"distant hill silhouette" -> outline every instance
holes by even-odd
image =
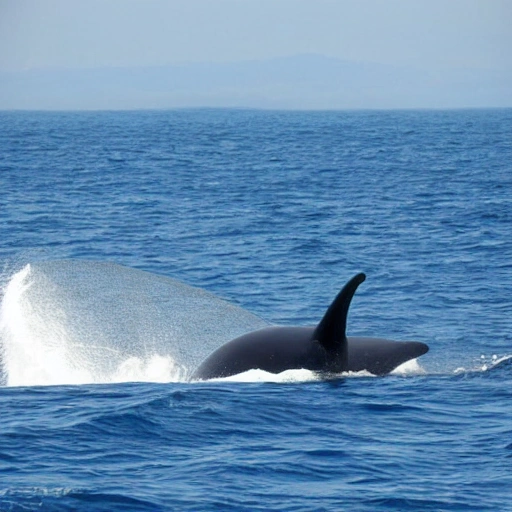
[[[249,61],[230,63],[198,63],[160,67],[73,69],[37,69],[13,72],[0,72],[0,109],[110,109],[200,107],[238,107],[294,109],[402,108],[512,107],[512,73],[492,71],[461,70],[435,71],[418,68],[345,61],[318,55],[300,55],[260,61]]]

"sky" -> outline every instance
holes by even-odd
[[[467,69],[512,73],[512,0],[0,0],[0,71],[17,71],[52,68],[67,69],[161,66],[188,63],[226,63],[263,60],[287,56],[313,54],[349,61],[402,66],[414,66],[433,71]]]
[[[0,0],[0,69],[20,69],[48,67],[86,67],[162,65],[186,62],[226,62],[261,59],[307,53],[314,53],[343,59],[396,64],[414,64],[418,62],[439,67],[449,66],[483,68],[512,68],[512,0],[67,0]]]

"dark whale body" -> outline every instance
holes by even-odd
[[[211,354],[194,372],[191,379],[200,380],[228,377],[253,369],[260,369],[272,373],[278,373],[291,369],[305,369],[326,374],[334,374],[349,371],[360,371],[365,370],[375,375],[385,375],[405,362],[425,354],[429,347],[424,343],[412,341],[399,342],[378,338],[356,337],[346,337],[346,323],[349,306],[356,289],[365,279],[365,275],[361,273],[353,277],[338,294],[320,322],[316,327],[271,327],[248,333],[225,344]]]

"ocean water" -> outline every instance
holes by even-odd
[[[201,109],[195,110],[120,112],[0,112],[0,511],[100,511],[240,510],[338,511],[512,511],[512,110],[295,112]],[[418,340],[430,345],[429,353],[382,378],[363,372],[326,380],[300,368],[275,375],[256,370],[228,379],[191,383],[189,374],[216,347],[240,334],[269,324],[310,325],[317,323],[344,282],[361,270],[368,275],[352,301],[347,334]]]

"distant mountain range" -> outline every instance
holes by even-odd
[[[408,108],[512,107],[512,72],[500,71],[455,70],[435,71],[422,68],[419,62],[417,68],[347,61],[316,55],[299,55],[268,60],[227,63],[199,63],[152,67],[75,69],[35,69],[23,71],[0,72],[0,109],[120,109],[192,107],[236,107],[292,109]]]

